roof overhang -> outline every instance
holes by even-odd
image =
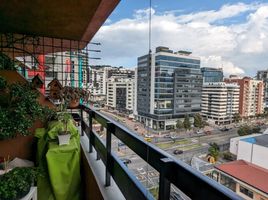
[[[15,0],[2,0],[0,4],[0,33],[12,33],[39,36],[45,37],[88,42],[92,39],[95,34],[108,17],[115,7],[116,7],[120,0],[45,0],[38,0],[34,1],[30,0],[19,1]]]

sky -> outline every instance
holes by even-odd
[[[255,1],[243,0],[245,1],[225,0],[152,0],[152,48],[153,53],[156,46],[165,46],[175,51],[182,50],[192,51],[193,55],[201,58],[201,67],[222,67],[226,77],[231,74],[255,76],[257,70],[268,69],[268,0]],[[97,33],[93,39],[94,42],[99,42],[102,44],[99,48],[102,53],[95,53],[94,56],[101,57],[101,60],[91,60],[91,64],[105,64],[115,66],[123,66],[129,68],[133,68],[137,66],[137,57],[144,55],[149,52],[149,27],[148,23],[149,15],[149,0],[122,0]],[[99,47],[91,46],[92,49]]]

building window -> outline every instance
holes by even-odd
[[[240,185],[240,192],[251,198],[253,198],[253,192],[246,188]]]
[[[235,192],[236,188],[236,182],[231,178],[222,174],[221,175],[220,183],[225,186],[229,188],[230,189]]]

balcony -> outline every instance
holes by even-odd
[[[177,160],[172,156],[140,138],[136,133],[127,129],[119,123],[105,116],[99,112],[91,109],[88,106],[81,104],[78,110],[72,110],[70,111],[80,113],[81,123],[79,130],[81,134],[81,169],[79,168],[82,179],[81,183],[83,187],[82,192],[83,199],[132,199],[134,200],[151,199],[155,198],[135,176],[133,172],[124,164],[116,152],[112,149],[112,137],[115,137],[123,143],[149,166],[151,166],[159,175],[158,185],[159,191],[156,195],[161,200],[170,199],[172,185],[181,191],[191,199],[211,199],[215,200],[226,199],[241,199],[236,194],[200,173],[181,161]],[[58,1],[57,6],[50,6],[55,4],[55,1],[41,2],[36,4],[31,1],[24,1],[23,3],[14,5],[14,1],[5,1],[0,5],[1,19],[0,18],[1,45],[6,44],[11,41],[12,46],[6,46],[1,48],[1,52],[9,56],[14,62],[19,57],[27,57],[50,54],[66,51],[70,52],[72,51],[81,52],[88,43],[104,21],[107,18],[119,1],[93,0],[95,1],[80,1],[85,4],[68,4],[64,1]],[[36,148],[32,146],[33,140],[33,135],[25,137],[16,137],[16,143],[7,143],[8,152],[0,151],[0,156],[6,156],[12,152],[17,155],[21,155],[28,158],[36,152]],[[60,81],[64,82],[65,72],[55,73],[54,68],[54,60],[50,59],[52,67],[50,71],[45,70],[46,66],[39,61],[43,68],[36,70],[37,63],[32,60],[22,59],[19,66],[33,71],[33,74],[38,73],[43,73],[49,75],[50,81],[56,76],[62,73]],[[106,140],[103,140],[93,127],[93,120],[99,123],[107,130],[106,135]],[[37,40],[19,40],[18,34],[12,33],[28,34]],[[18,81],[22,83],[27,81],[19,75],[14,76],[10,76],[13,82]],[[40,102],[44,104],[47,100],[45,91],[43,91],[43,95]],[[68,13],[68,17],[69,21],[62,17],[62,13]],[[60,67],[64,67],[71,64],[64,64],[61,60]],[[21,70],[22,75],[25,75],[25,70]],[[31,12],[25,12],[25,8],[27,8]],[[68,70],[68,78],[72,75]],[[63,58],[72,56],[70,53]],[[12,8],[13,12],[7,12]],[[49,17],[45,13],[50,13]],[[46,23],[46,27],[41,25]],[[18,40],[22,43],[17,44]],[[31,128],[35,130],[36,126]]]
[[[81,127],[81,132],[88,143],[88,149],[84,149],[84,156],[96,154],[96,162],[102,162],[105,166],[105,178],[102,182],[106,187],[111,185],[111,180],[113,180],[120,190],[126,199],[155,199],[136,178],[130,170],[112,149],[112,135],[117,138],[159,173],[159,188],[158,199],[169,199],[171,184],[173,184],[191,199],[242,199],[234,193],[210,179],[181,161],[177,160],[172,156],[140,138],[133,132],[127,129],[119,123],[105,116],[97,111],[95,111],[84,105],[80,105],[82,118]],[[95,120],[99,122],[102,126],[106,128],[106,143],[102,140],[97,132],[92,129],[92,121]],[[87,123],[85,119],[88,115],[89,120]],[[87,163],[91,166],[93,163]]]

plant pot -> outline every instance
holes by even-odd
[[[59,146],[64,145],[68,145],[70,140],[71,134],[67,134],[63,135],[58,135],[59,145]]]
[[[77,108],[79,105],[79,101],[81,100],[77,99],[74,99],[76,100],[71,100],[69,104],[69,108]]]

